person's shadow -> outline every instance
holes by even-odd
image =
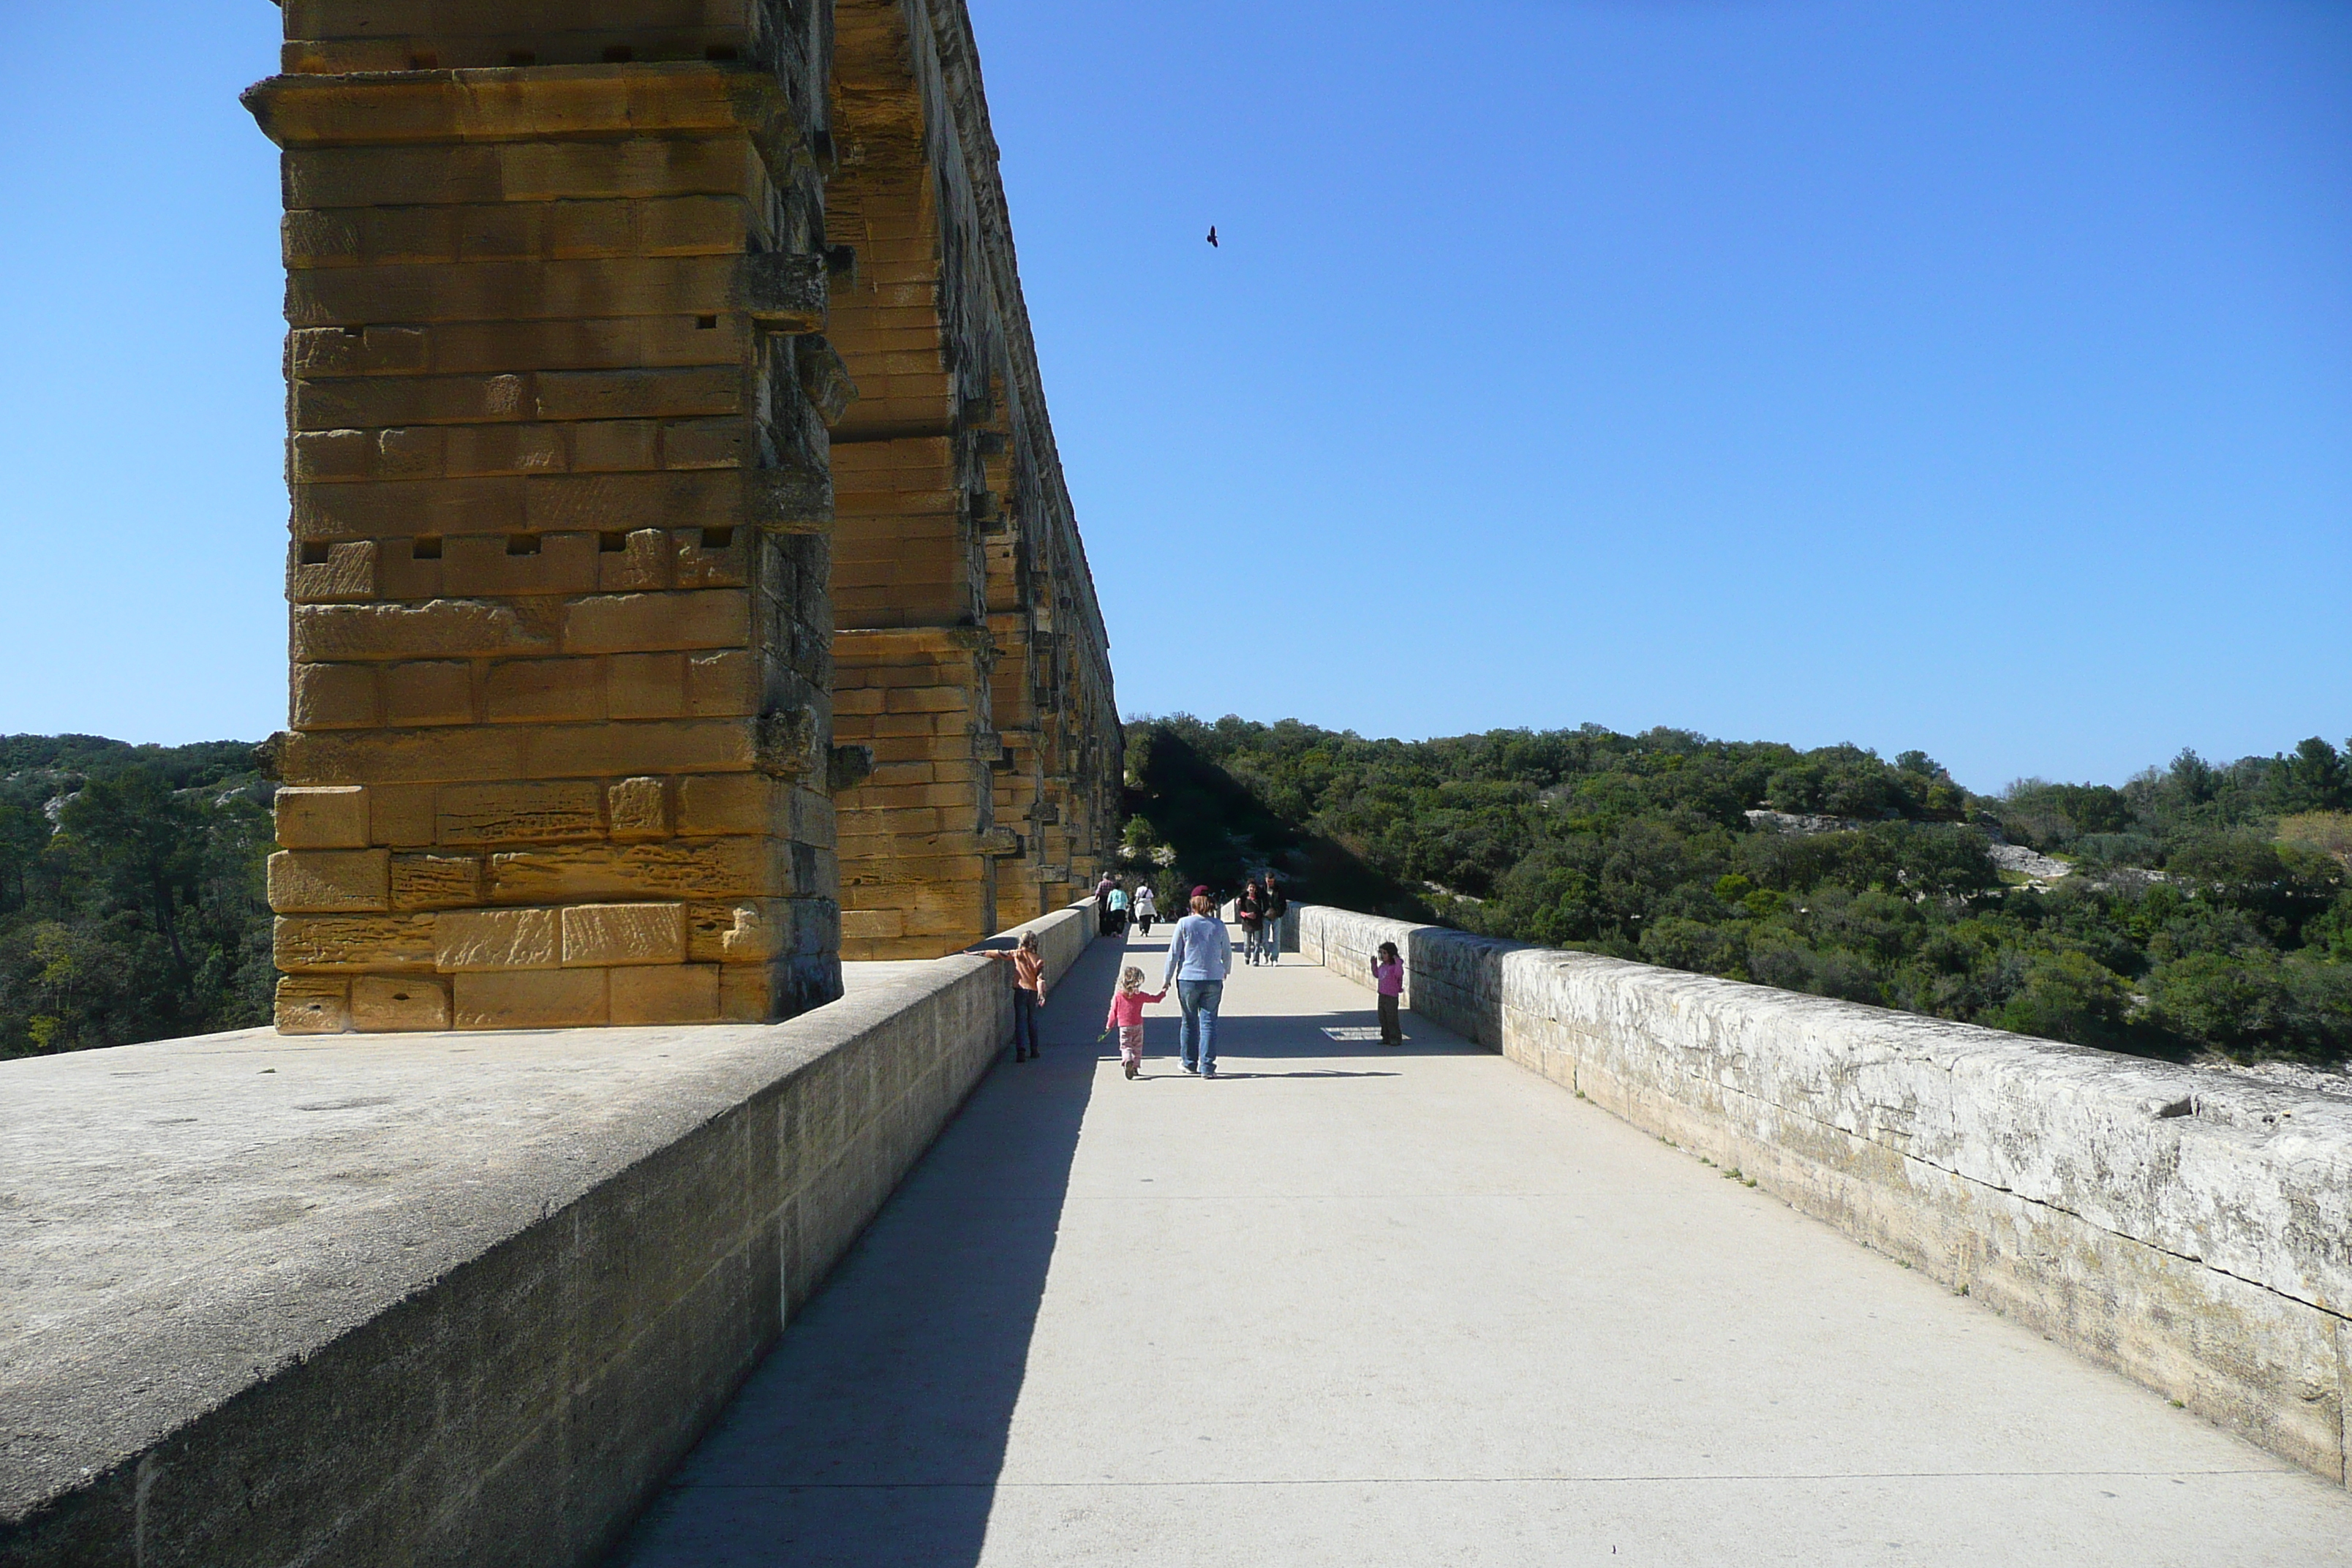
[[[1042,1017],[1043,1059],[998,1062],[611,1559],[614,1568],[715,1568],[723,1564],[911,1568],[957,1568],[978,1562],[1054,1244],[1075,1147],[1101,1051],[1097,1042],[1123,955],[1119,942],[1097,941],[1052,991]]]

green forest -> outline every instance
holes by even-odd
[[[1199,882],[1228,890],[1262,866],[1286,873],[1295,897],[1559,947],[1577,949],[2144,1055],[2338,1064],[2352,1054],[2352,763],[2322,738],[2275,755],[2214,763],[2189,752],[2116,786],[2024,781],[1994,797],[1969,793],[1926,754],[1718,741],[1686,731],[1513,731],[1415,742],[1373,740],[1305,725],[1175,717],[1130,724],[1125,863],[1171,896]]]
[[[269,784],[260,777],[254,744],[229,741],[163,749],[85,736],[0,736],[0,1057],[22,1056],[248,1026],[268,1021],[274,979],[263,872],[272,837]]]
[[[2320,738],[2274,755],[2213,763],[2189,753],[2116,786],[2024,781],[1995,797],[1970,794],[1925,754],[1714,741],[1687,731],[1517,731],[1407,743],[1284,723],[1178,717],[1130,725],[1125,862],[1159,884],[1163,910],[1196,882],[1228,891],[1265,866],[1284,871],[1297,897],[2143,1054],[2337,1064],[2352,1055],[2352,759]],[[42,1053],[252,1026],[268,1020],[273,975],[263,882],[271,790],[250,742],[157,748],[84,736],[0,736],[0,1057]]]

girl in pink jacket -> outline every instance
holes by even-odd
[[[1144,1041],[1143,1010],[1146,1004],[1162,1001],[1167,994],[1166,988],[1155,994],[1141,991],[1145,973],[1140,967],[1130,965],[1123,971],[1107,1018],[1106,1030],[1117,1028],[1125,1076],[1131,1080],[1139,1075]]]

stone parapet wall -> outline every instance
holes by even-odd
[[[0,1563],[15,1568],[89,1563],[569,1565],[598,1563],[911,1167],[1010,1037],[1011,966],[959,956],[853,968],[845,998],[778,1026],[292,1039],[266,1030],[0,1063],[0,1191],[12,1194],[0,1258]],[[1033,921],[1055,979],[1087,948],[1095,912],[1085,905]]]
[[[1407,960],[1407,1005],[1423,1016],[1492,1047],[1649,1131],[1743,1173],[1793,1205],[2337,1482],[2347,1482],[2347,1415],[2352,1371],[2352,1106],[2341,1099],[1948,1022],[1589,955],[1549,951],[1316,906],[1298,911],[1301,953],[1366,986],[1377,944],[1394,941]]]

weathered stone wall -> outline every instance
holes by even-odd
[[[292,1039],[265,1030],[0,1064],[0,1193],[8,1194],[8,1245],[0,1258],[0,1563],[192,1565],[594,1564],[913,1165],[1010,1035],[1010,965],[962,956],[853,969],[846,998],[778,1026]],[[1034,922],[1055,978],[1087,949],[1095,913],[1085,905]]]
[[[834,294],[831,333],[862,394],[833,435],[837,498],[835,686],[840,738],[873,747],[872,777],[841,798],[845,955],[856,959],[932,956],[1081,894],[1109,862],[1123,742],[1110,694],[1108,644],[1046,416],[968,16],[961,0],[838,0],[835,5],[836,167],[827,185],[827,237],[848,268]]]
[[[285,69],[246,98],[285,156],[293,684],[270,897],[278,921],[279,1027],[299,1033],[746,1020],[782,1016],[838,994],[825,430],[852,391],[825,340],[822,146],[827,78],[825,16],[794,0],[638,0],[580,13],[531,1],[285,0]]]
[[[1407,1005],[1425,1017],[1489,1046],[1646,1130],[1741,1171],[1790,1203],[2339,1483],[2347,1482],[2347,1403],[2352,1388],[2352,1111],[2342,1100],[1980,1028],[1588,955],[1544,950],[1312,906],[1299,911],[1301,952],[1364,985],[1379,942],[1396,942],[1407,960]]]

